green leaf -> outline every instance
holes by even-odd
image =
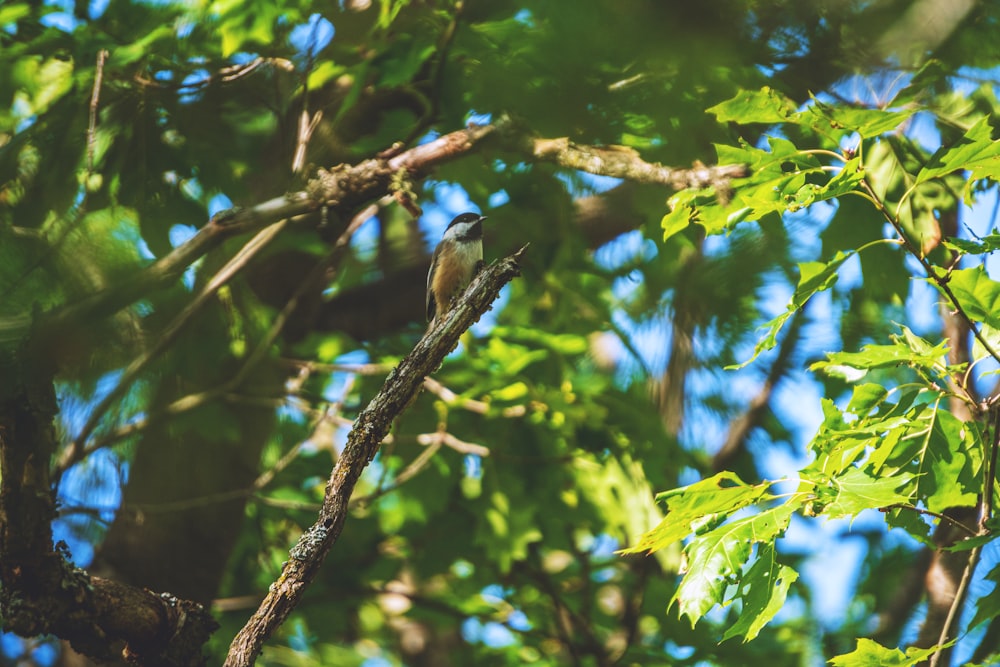
[[[943,392],[934,392],[920,391],[922,399],[905,410],[906,423],[897,431],[888,432],[883,440],[877,441],[867,467],[884,478],[893,478],[903,471],[916,478],[916,494],[912,502],[921,502],[930,511],[941,512],[951,507],[975,504],[980,483],[979,474],[982,464],[982,435],[975,423],[964,423],[942,407],[945,397]],[[897,413],[903,409],[901,405],[896,408]],[[933,399],[924,403],[925,397]]]
[[[667,501],[667,514],[658,525],[643,535],[635,546],[624,550],[623,553],[652,552],[666,547],[709,525],[717,525],[734,512],[750,505],[764,497],[769,484],[747,485],[734,473],[725,471],[691,485],[659,494],[656,499]]]
[[[765,543],[760,546],[754,563],[741,579],[736,597],[742,600],[743,606],[736,623],[725,632],[723,641],[739,635],[744,637],[744,642],[753,640],[764,626],[773,618],[783,605],[790,587],[798,578],[798,574],[794,569],[776,562],[774,545],[770,543]]]
[[[795,115],[794,120],[799,123],[808,125],[820,131],[833,130],[843,132],[856,132],[863,138],[871,138],[894,130],[916,112],[916,107],[898,111],[827,104],[814,98],[809,107]]]
[[[929,510],[942,512],[951,507],[976,505],[981,480],[979,475],[982,465],[982,451],[981,434],[975,426],[966,424],[945,409],[934,409],[932,427],[925,447],[920,458],[920,473],[924,473],[918,480],[918,494]]]
[[[13,23],[26,16],[30,15],[30,6],[26,3],[10,3],[0,7],[0,26],[6,26]]]
[[[784,325],[814,294],[831,288],[837,281],[837,272],[841,266],[854,252],[845,252],[838,251],[832,260],[826,263],[818,262],[799,263],[800,277],[798,285],[787,307],[786,311],[766,324],[767,332],[758,342],[751,357],[739,365],[726,367],[730,369],[743,368],[752,362],[762,353],[773,348],[777,342],[777,336]]]
[[[821,190],[819,194],[821,199],[824,200],[835,198],[856,190],[864,178],[864,174],[861,163],[861,157],[855,157],[845,163],[835,175]]]
[[[687,228],[696,215],[696,211],[690,204],[679,199],[671,198],[671,210],[661,220],[661,226],[663,229],[663,240],[666,241],[671,237]]]
[[[794,508],[789,502],[750,517],[723,525],[703,535],[696,536],[686,548],[687,570],[671,602],[678,602],[681,616],[686,616],[693,625],[714,606],[726,602],[724,595],[729,585],[739,581],[739,574],[750,557],[753,544],[757,542],[770,543],[786,530]]]
[[[970,240],[948,237],[943,240],[943,244],[950,249],[969,254],[985,254],[994,252],[1000,249],[1000,232],[994,231],[986,236],[977,238],[976,240]]]
[[[963,538],[952,545],[940,547],[943,551],[955,552],[970,551],[975,548],[983,546],[997,539],[998,535],[994,534],[975,535],[970,535]]]
[[[823,399],[824,421],[809,446],[816,456],[816,460],[805,470],[824,486],[829,479],[840,477],[848,468],[860,466],[884,477],[890,477],[899,472],[907,472],[913,476],[922,475],[926,471],[917,465],[924,455],[928,440],[931,436],[938,405],[943,398],[941,393],[932,394],[922,389],[912,389],[900,393],[897,403],[888,402],[889,392],[875,383],[857,386],[850,401],[843,414],[830,399]],[[832,501],[835,494],[826,493],[816,500],[819,505]],[[930,395],[933,402],[923,402]]]
[[[784,122],[791,118],[795,110],[795,103],[791,100],[768,86],[765,86],[758,91],[742,90],[732,98],[707,109],[707,112],[715,115],[719,122],[735,122],[740,124],[759,123],[771,124]]]
[[[926,546],[935,549],[939,546],[933,540],[931,534],[932,526],[923,519],[921,514],[906,507],[897,507],[885,513],[887,526],[891,528],[900,528],[904,530],[912,537]]]
[[[135,41],[118,47],[113,50],[111,57],[115,62],[121,65],[127,65],[137,61],[155,52],[157,43],[161,41],[166,41],[174,36],[174,28],[170,25],[159,25]]]
[[[985,270],[980,264],[971,268],[952,271],[949,275],[949,280],[948,284],[963,309],[974,321],[987,323],[992,327],[1000,329],[1000,283],[989,278]],[[939,286],[938,290],[944,293]]]
[[[991,582],[994,586],[992,591],[980,596],[976,606],[976,612],[972,620],[969,625],[970,630],[1000,615],[1000,564],[998,564],[985,576],[985,580]]]
[[[856,467],[849,467],[844,473],[826,481],[824,489],[822,483],[817,485],[816,492],[822,497],[832,492],[832,499],[824,503],[823,513],[830,518],[849,516],[855,516],[865,509],[873,509],[909,502],[909,495],[896,491],[902,486],[906,485],[913,479],[912,475],[903,474],[891,477],[874,477]],[[806,475],[802,479],[809,479]]]
[[[960,170],[969,170],[971,180],[986,178],[1000,180],[1000,144],[993,137],[994,129],[988,116],[984,116],[970,128],[958,142],[951,146],[943,147],[936,152],[924,168],[918,173],[916,183],[922,183],[934,178]]]
[[[984,323],[980,327],[979,332],[981,337],[985,339],[988,344],[993,351],[1000,351],[1000,330]],[[980,337],[973,337],[972,358],[975,363],[987,357],[991,357],[990,353],[980,340]],[[995,369],[992,373],[997,373]]]
[[[74,66],[73,61],[57,58],[50,58],[42,62],[39,57],[32,56],[19,59],[15,65],[13,79],[19,89],[15,97],[26,103],[25,116],[43,114],[58,100],[71,91],[73,84],[73,76]]]
[[[829,661],[835,667],[911,667],[925,660],[938,650],[936,646],[928,649],[908,648],[905,654],[896,648],[887,648],[870,639],[858,638],[856,650],[851,653],[835,657]],[[948,646],[954,642],[950,642],[944,646]]]
[[[860,352],[839,352],[827,354],[827,360],[814,363],[808,368],[813,371],[822,371],[831,376],[843,378],[849,382],[855,382],[865,376],[869,370],[893,367],[905,364],[931,372],[939,376],[945,376],[949,372],[945,363],[948,352],[947,342],[943,341],[935,346],[915,334],[908,328],[902,326],[903,336],[895,335],[891,337],[892,345],[865,345]]]

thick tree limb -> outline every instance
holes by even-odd
[[[605,147],[576,144],[566,138],[554,139],[537,138],[506,120],[493,125],[474,126],[448,134],[392,156],[369,159],[353,165],[342,165],[320,172],[303,190],[272,199],[248,208],[231,209],[213,217],[189,240],[129,279],[83,300],[62,306],[42,314],[37,321],[39,335],[58,337],[89,318],[109,316],[153,291],[172,285],[191,264],[227,239],[241,234],[252,233],[281,220],[302,221],[306,215],[314,218],[319,212],[336,217],[348,217],[356,206],[389,193],[394,177],[401,173],[410,179],[426,175],[432,168],[470,153],[487,138],[495,135],[497,144],[504,149],[520,153],[527,159],[552,162],[562,167],[644,183],[653,183],[676,189],[714,185],[726,187],[730,179],[746,175],[746,167],[742,165],[709,166],[697,165],[689,169],[678,169],[644,161],[635,150],[622,147]],[[12,341],[23,337],[30,323],[30,317],[0,318],[0,341]]]
[[[65,546],[52,544],[51,521],[55,514],[55,502],[50,482],[49,463],[56,446],[53,420],[57,411],[50,357],[40,346],[23,345],[12,351],[6,351],[0,361],[0,375],[5,379],[0,392],[0,582],[0,615],[4,629],[27,637],[50,633],[69,641],[76,651],[97,659],[109,659],[123,650],[124,657],[146,667],[193,667],[203,665],[202,647],[217,625],[208,612],[197,604],[97,577],[73,567],[66,557]]]
[[[258,609],[233,641],[225,663],[225,667],[246,667],[255,663],[264,643],[291,613],[316,575],[322,562],[342,531],[354,487],[363,470],[373,459],[392,422],[413,400],[427,375],[431,374],[457,343],[459,338],[490,306],[503,286],[519,274],[519,262],[523,250],[492,264],[475,279],[459,303],[437,327],[426,333],[413,349],[388,376],[382,388],[358,417],[327,483],[324,500],[317,521],[305,532],[290,552],[290,558]]]
[[[172,285],[191,264],[227,239],[243,234],[256,232],[271,224],[287,219],[298,220],[303,216],[324,211],[335,215],[348,214],[358,205],[387,194],[394,174],[403,171],[412,176],[424,174],[435,165],[470,152],[477,143],[494,131],[494,126],[473,126],[456,131],[387,159],[376,158],[363,161],[355,165],[340,165],[329,170],[321,170],[304,190],[287,194],[247,208],[236,208],[217,214],[190,239],[128,280],[76,303],[65,305],[41,315],[37,323],[39,335],[58,336],[84,320],[112,314],[151,292]],[[25,316],[0,319],[0,340],[17,340],[25,335],[31,319]]]
[[[577,144],[564,137],[556,139],[528,138],[528,143],[517,144],[537,160],[553,162],[561,166],[595,174],[619,178],[634,182],[660,184],[679,190],[691,187],[699,188],[728,183],[730,179],[746,176],[749,170],[743,165],[704,166],[698,165],[689,169],[678,169],[644,161],[635,149],[619,146],[602,147]]]

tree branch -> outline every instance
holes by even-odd
[[[62,305],[38,317],[38,333],[47,338],[57,339],[83,320],[111,315],[153,291],[172,285],[191,264],[227,239],[242,234],[257,232],[267,226],[286,219],[301,223],[321,212],[347,216],[359,205],[389,193],[393,177],[402,171],[409,177],[422,177],[437,165],[454,160],[473,151],[487,138],[496,135],[498,146],[522,154],[525,158],[554,163],[562,167],[678,189],[716,185],[725,188],[730,180],[747,174],[745,165],[706,166],[698,164],[689,169],[672,168],[644,161],[634,150],[623,147],[604,147],[575,144],[567,138],[551,139],[534,137],[531,133],[515,127],[512,121],[502,120],[493,125],[473,126],[444,135],[434,140],[390,157],[368,159],[353,165],[341,165],[322,171],[302,190],[269,200],[248,208],[236,208],[216,214],[189,240],[127,280],[75,303]],[[32,320],[26,316],[0,318],[0,342],[23,338]]]
[[[590,146],[577,144],[566,138],[549,139],[530,137],[522,137],[513,144],[537,160],[552,162],[564,167],[601,175],[619,178],[634,182],[664,185],[679,191],[691,187],[698,188],[726,184],[732,179],[747,176],[748,172],[746,165],[707,166],[699,164],[689,169],[679,169],[644,161],[636,150],[622,146]]]
[[[433,372],[457,343],[459,338],[490,306],[503,286],[519,274],[519,261],[523,248],[517,253],[492,264],[474,280],[460,302],[437,327],[427,332],[414,348],[388,376],[382,388],[358,417],[327,483],[323,504],[316,522],[305,532],[290,552],[290,558],[258,609],[233,640],[225,663],[225,667],[246,667],[255,663],[264,643],[291,613],[316,575],[326,555],[339,537],[346,519],[351,494],[360,475],[374,457],[393,420],[412,402],[427,375]]]
[[[197,667],[205,664],[201,648],[218,625],[201,605],[90,575],[72,566],[64,544],[52,543],[51,521],[56,514],[48,463],[56,445],[53,423],[57,408],[52,382],[54,373],[49,352],[35,341],[4,352],[0,361],[0,375],[6,379],[0,391],[0,589],[0,615],[4,629],[27,637],[50,633],[69,641],[76,651],[100,660],[112,659],[124,641],[124,657],[146,667]]]

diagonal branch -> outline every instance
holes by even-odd
[[[340,535],[346,519],[351,494],[360,475],[374,457],[393,420],[399,416],[413,400],[427,375],[433,372],[456,345],[460,336],[489,308],[503,286],[519,274],[519,261],[524,248],[516,253],[487,267],[472,283],[460,302],[439,325],[426,333],[413,349],[388,376],[382,388],[358,417],[327,483],[324,500],[317,520],[290,551],[290,557],[260,606],[232,642],[224,667],[247,667],[254,664],[264,643],[292,612],[315,577],[325,557]]]
[[[915,247],[913,243],[906,234],[898,218],[890,212],[867,179],[862,180],[861,185],[867,197],[894,229],[908,253],[916,259],[927,275],[947,298],[957,313],[968,325],[973,335],[993,359],[1000,363],[1000,355],[986,338],[966,311],[949,285],[949,274],[940,275],[921,250]]]

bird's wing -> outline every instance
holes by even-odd
[[[431,321],[435,315],[436,307],[432,287],[435,270],[439,254],[439,248],[435,248],[427,278],[425,303],[426,317],[427,321]]]

